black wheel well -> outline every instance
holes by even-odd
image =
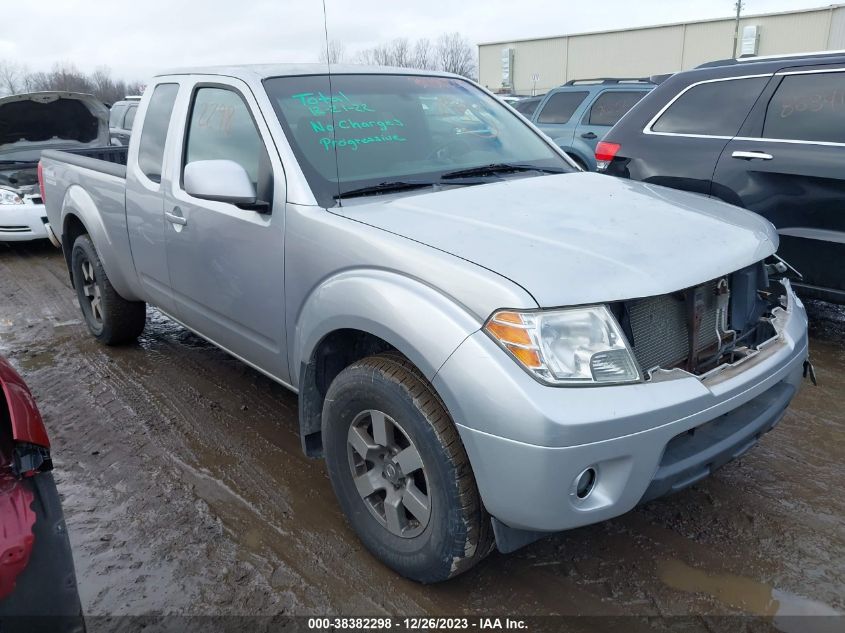
[[[327,334],[317,346],[308,362],[302,367],[299,394],[299,414],[301,438],[303,449],[309,457],[318,457],[322,455],[321,421],[324,399],[330,384],[339,373],[354,362],[375,354],[395,349],[395,347],[379,337],[364,331],[353,329],[340,329]]]
[[[62,233],[62,248],[66,261],[72,287],[73,285],[73,274],[71,268],[71,261],[73,244],[80,235],[87,234],[88,232],[81,220],[76,215],[70,214],[65,218]]]
[[[564,152],[580,167],[586,171],[590,171],[585,161],[578,155],[571,151]]]

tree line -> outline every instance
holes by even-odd
[[[361,64],[445,71],[473,79],[477,78],[477,65],[474,47],[459,32],[442,34],[435,41],[425,38],[412,41],[407,38],[396,38],[388,42],[362,50],[353,55],[349,56],[342,42],[332,39],[321,51],[319,56],[320,62],[336,64],[348,61]]]
[[[474,47],[458,32],[442,34],[435,40],[424,38],[413,41],[406,38],[398,38],[360,51],[349,57],[343,43],[333,39],[320,52],[320,61],[335,64],[349,61],[362,64],[445,71],[473,79],[477,78],[477,61]],[[106,104],[112,104],[128,95],[140,95],[145,87],[142,82],[113,78],[109,67],[102,66],[89,73],[82,72],[71,63],[66,62],[56,63],[50,71],[32,71],[23,64],[0,59],[0,96],[41,91],[66,91],[92,94]]]
[[[91,73],[84,73],[69,63],[58,63],[48,72],[38,71],[32,72],[26,66],[12,62],[0,60],[0,96],[41,91],[65,91],[92,94],[106,104],[112,104],[128,95],[140,95],[144,88],[144,84],[138,81],[130,82],[112,77],[110,69],[104,66],[96,69]]]

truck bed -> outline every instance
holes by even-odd
[[[128,151],[128,146],[107,146],[109,147],[87,148],[68,150],[46,150],[42,152],[42,159],[47,158],[121,178],[126,178],[126,167]]]
[[[96,244],[109,244],[110,248],[99,253],[103,265],[112,284],[119,293],[130,300],[137,300],[133,289],[137,279],[128,240],[125,203],[127,147],[103,147],[67,151],[45,150],[41,155],[46,212],[51,226],[61,241],[69,265],[74,241],[79,234],[88,233]]]

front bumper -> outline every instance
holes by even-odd
[[[27,200],[25,204],[13,205],[0,205],[0,241],[26,241],[38,239],[45,239],[49,237],[46,222],[46,210],[44,204],[36,204]]]
[[[753,358],[703,380],[677,370],[642,384],[601,387],[558,388],[541,385],[522,370],[481,331],[467,338],[438,372],[433,383],[451,412],[468,453],[484,504],[492,516],[509,528],[546,532],[569,529],[612,518],[630,510],[640,502],[685,487],[751,447],[761,435],[777,423],[800,384],[808,347],[806,312],[789,289],[789,306],[778,319],[778,338]],[[595,484],[587,498],[577,497],[575,479],[588,467],[596,470]]]

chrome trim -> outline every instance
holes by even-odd
[[[704,84],[745,79],[766,77],[771,78],[775,73],[762,73],[760,74],[746,75],[731,77],[719,78],[704,80],[691,84],[682,90],[658,111],[658,113],[648,122],[643,130],[643,134],[686,137],[697,138],[732,139],[732,136],[722,136],[701,134],[697,134],[653,131],[652,127],[659,119],[680,97],[693,88]]]
[[[845,147],[845,142],[836,142],[814,141],[795,139],[780,139],[757,137],[735,137],[731,140],[754,142],[763,142],[784,143],[816,145],[840,147]]]
[[[681,97],[684,93],[692,88],[702,84],[741,79],[807,74],[831,73],[836,72],[845,72],[845,67],[831,69],[820,69],[801,71],[788,71],[723,78],[705,80],[691,84],[685,88],[666,104],[658,112],[647,124],[643,130],[642,134],[690,138],[701,138],[723,140],[734,140],[754,142],[763,142],[786,143],[816,145],[838,147],[845,147],[845,142],[814,141],[797,139],[781,139],[758,137],[730,136],[652,131],[652,127],[671,105]]]
[[[773,156],[767,153],[758,151],[744,151],[740,150],[732,152],[732,157],[734,158],[750,160],[752,159],[767,160],[772,160]]]
[[[837,68],[820,69],[802,70],[777,71],[774,76],[800,75],[805,74],[818,74],[842,72],[845,71],[845,67],[839,67]]]

